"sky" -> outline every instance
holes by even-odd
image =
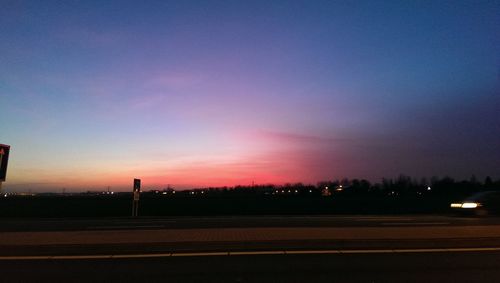
[[[11,145],[7,179],[3,186],[6,191],[79,191],[105,189],[108,185],[115,190],[132,190],[132,178],[141,178],[144,188],[182,188],[296,182],[312,183],[343,178],[364,178],[374,182],[404,174],[417,178],[439,176],[468,179],[472,176],[500,178],[500,26],[498,1],[373,1],[215,1],[22,1],[0,0],[0,143]]]

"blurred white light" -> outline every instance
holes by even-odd
[[[465,202],[467,203],[463,203],[461,207],[464,208],[475,208],[479,205],[476,203],[469,202],[471,203]]]
[[[461,208],[462,206],[462,204],[460,203],[452,203],[450,206],[450,207],[455,208]]]

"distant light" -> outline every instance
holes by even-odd
[[[325,186],[325,189],[328,190],[329,189],[328,186]]]
[[[452,203],[451,202],[450,207],[455,208],[461,208],[462,206],[462,204],[460,203]]]
[[[310,193],[312,193],[312,190],[309,190]]]
[[[478,205],[478,203],[468,202],[464,203],[463,203],[461,207],[464,208],[476,208]]]
[[[295,193],[298,193],[298,190],[295,190]]]
[[[177,192],[174,191],[171,193],[175,194]]]
[[[204,194],[204,191],[203,191],[200,193]]]
[[[339,185],[340,188],[342,188],[342,185]]]
[[[431,186],[427,187],[427,191],[431,191],[431,187],[429,187]]]
[[[113,190],[111,193],[112,194],[114,194]]]
[[[166,192],[161,193],[164,195],[165,195],[168,193]]]

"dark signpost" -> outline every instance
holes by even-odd
[[[8,145],[0,144],[0,190],[1,192],[2,184],[6,179],[7,168],[9,155],[10,150],[10,146]]]
[[[134,179],[133,188],[133,200],[132,213],[132,217],[137,217],[138,215],[138,210],[140,193],[141,181],[140,179]]]

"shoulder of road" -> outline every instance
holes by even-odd
[[[411,251],[416,249],[424,251],[450,251],[458,249],[497,249],[500,245],[500,225],[496,219],[480,220],[463,220],[459,224],[457,219],[442,217],[404,217],[370,216],[358,217],[354,216],[334,217],[312,217],[292,218],[273,216],[276,221],[290,222],[290,226],[272,227],[258,227],[258,222],[266,223],[271,218],[239,217],[218,219],[208,218],[192,218],[178,219],[174,221],[192,221],[190,228],[178,228],[151,224],[167,223],[175,219],[109,219],[104,223],[97,221],[86,220],[87,229],[76,230],[44,231],[9,231],[0,233],[0,256],[82,256],[111,255],[115,256],[149,254],[207,253],[270,252],[335,251]],[[213,228],[196,228],[194,224],[202,221],[213,221],[221,223],[246,221],[255,222],[251,227],[235,227]],[[318,226],[293,225],[305,222],[318,222]],[[50,220],[63,226],[66,220]],[[363,225],[363,223],[392,224],[393,225]],[[346,225],[346,222],[355,222],[358,226]],[[331,225],[323,225],[328,221]]]

